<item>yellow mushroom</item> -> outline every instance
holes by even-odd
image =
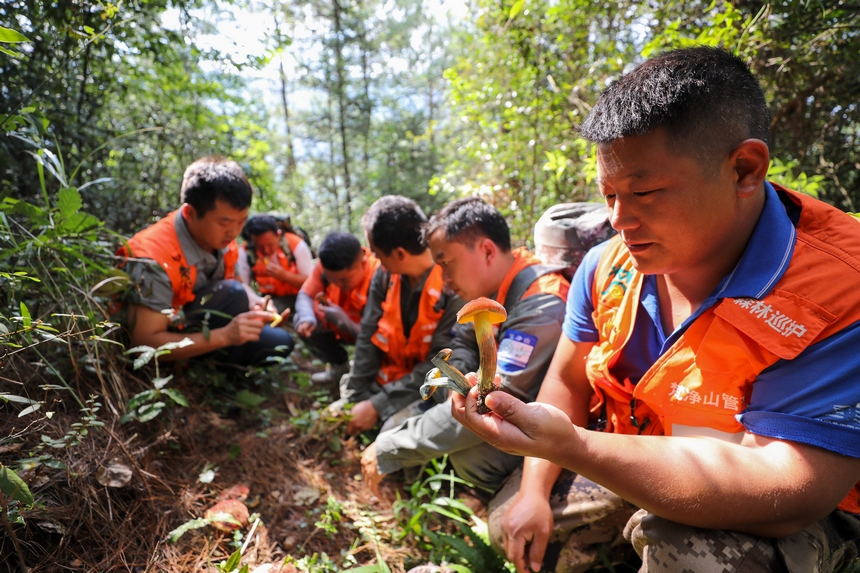
[[[481,297],[465,304],[460,310],[457,315],[458,322],[462,324],[473,322],[480,355],[480,366],[478,372],[478,383],[479,389],[478,412],[483,414],[490,411],[484,404],[484,398],[496,388],[494,381],[497,363],[497,350],[492,325],[503,322],[508,317],[505,308],[496,301],[485,297]]]

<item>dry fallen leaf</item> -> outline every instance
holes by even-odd
[[[320,490],[316,487],[312,486],[304,486],[293,494],[293,500],[296,505],[310,505],[317,501],[321,494]]]
[[[221,492],[218,496],[218,500],[236,499],[234,500],[245,501],[248,497],[250,491],[248,486],[244,484],[237,484]]]
[[[116,461],[112,461],[106,466],[100,467],[96,473],[96,479],[102,485],[108,487],[123,487],[129,484],[133,474],[131,469],[127,466]]]
[[[221,500],[205,512],[205,519],[212,519],[221,514],[226,514],[234,518],[239,524],[225,520],[217,520],[212,522],[212,526],[222,531],[233,531],[245,526],[248,524],[249,516],[249,510],[242,502],[234,499]]]

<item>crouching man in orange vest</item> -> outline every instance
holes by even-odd
[[[233,277],[238,255],[236,239],[245,222],[252,197],[252,189],[241,167],[234,161],[216,157],[205,157],[194,162],[186,169],[181,186],[181,207],[131,238],[118,254],[126,258],[125,267],[135,288],[131,289],[128,311],[128,327],[132,346],[145,345],[155,347],[189,338],[195,344],[174,350],[160,359],[168,361],[184,359],[207,354],[230,363],[245,365],[260,361],[269,356],[287,356],[295,344],[288,332],[267,326],[273,319],[273,309],[261,310],[258,298]],[[233,318],[221,317],[221,312]]]
[[[280,314],[287,309],[295,311],[296,296],[312,270],[312,258],[310,249],[305,241],[296,234],[282,230],[276,219],[272,215],[259,214],[249,217],[241,233],[245,243],[240,249],[237,267],[237,273],[241,281],[248,286],[255,284],[260,295],[269,296]]]
[[[320,245],[317,264],[303,285],[297,297],[294,324],[297,331],[314,355],[330,366],[323,372],[314,373],[311,378],[314,383],[338,383],[343,375],[349,371],[348,354],[345,346],[355,344],[372,279],[380,265],[379,260],[350,233],[334,232],[327,235]]]
[[[860,532],[860,352],[860,222],[819,201],[767,182],[769,114],[762,89],[741,58],[715,48],[693,48],[671,52],[646,62],[608,86],[580,128],[584,138],[597,144],[598,184],[619,235],[589,252],[573,279],[563,334],[536,403],[526,404],[510,394],[495,392],[485,400],[493,414],[477,415],[474,390],[467,399],[454,395],[453,413],[465,426],[504,451],[527,456],[520,486],[500,520],[504,548],[518,570],[585,570],[588,563],[550,563],[544,558],[555,515],[583,513],[605,492],[626,501],[615,505],[618,513],[636,507],[623,532],[644,561],[641,571],[851,571]],[[603,531],[610,542],[619,531],[603,527],[613,516],[608,512],[581,520],[570,541],[555,537],[562,555],[582,555],[596,539],[581,532]],[[591,493],[587,496],[565,496],[571,490]]]
[[[341,399],[355,404],[347,432],[353,434],[369,430],[380,421],[395,420],[409,413],[416,403],[421,404],[419,389],[427,372],[433,367],[430,361],[440,350],[450,346],[457,312],[464,304],[458,296],[443,292],[442,269],[434,263],[430,251],[421,241],[421,227],[428,219],[414,201],[401,196],[385,196],[376,201],[362,217],[362,223],[371,249],[381,263],[372,280],[355,347],[355,356],[352,370],[341,380]]]
[[[569,283],[559,272],[560,268],[542,265],[540,260],[525,247],[512,248],[509,226],[499,211],[478,197],[454,200],[436,214],[424,228],[424,237],[436,262],[442,268],[445,286],[467,302],[482,297],[492,298],[506,309],[508,319],[497,328],[494,339],[498,346],[501,383],[505,390],[529,402],[534,399],[550,363],[561,332]],[[493,492],[523,459],[498,451],[467,430],[452,417],[450,403],[437,403],[421,415],[410,418],[398,426],[380,434],[362,455],[362,473],[366,484],[374,491],[383,475],[405,468],[419,466],[446,454],[457,473],[477,487]],[[458,325],[449,363],[463,372],[478,371],[480,356],[473,324]],[[438,392],[434,395],[445,399],[445,393]]]

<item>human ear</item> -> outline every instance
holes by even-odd
[[[734,150],[731,155],[736,178],[737,193],[739,197],[744,198],[752,196],[759,189],[766,177],[769,165],[769,151],[767,146],[763,141],[756,139],[747,139],[739,144]]]
[[[480,243],[478,247],[481,253],[487,261],[492,260],[496,253],[496,246],[494,242],[488,238],[484,238]]]

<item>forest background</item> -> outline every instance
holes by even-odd
[[[649,56],[669,48],[699,44],[726,47],[746,58],[763,85],[772,114],[770,178],[852,212],[860,202],[860,108],[860,4],[855,0],[702,1],[694,0],[471,0],[456,5],[428,0],[87,0],[4,0],[0,7],[0,417],[7,417],[0,435],[0,460],[2,521],[21,524],[29,499],[16,499],[10,472],[68,471],[68,451],[84,442],[89,429],[127,416],[134,388],[106,307],[118,279],[111,269],[117,243],[177,207],[182,170],[196,158],[214,153],[234,158],[244,166],[255,188],[253,211],[283,211],[310,234],[315,246],[330,230],[358,231],[361,213],[377,198],[390,193],[410,196],[430,214],[455,197],[479,194],[505,213],[518,244],[529,244],[535,220],[548,206],[565,201],[596,200],[594,150],[577,137],[576,126],[608,83]],[[237,14],[253,14],[266,25],[253,33],[259,51],[246,54],[226,41],[212,42]],[[183,397],[163,396],[157,382],[136,380],[139,389],[149,388],[148,404],[181,406]]]

